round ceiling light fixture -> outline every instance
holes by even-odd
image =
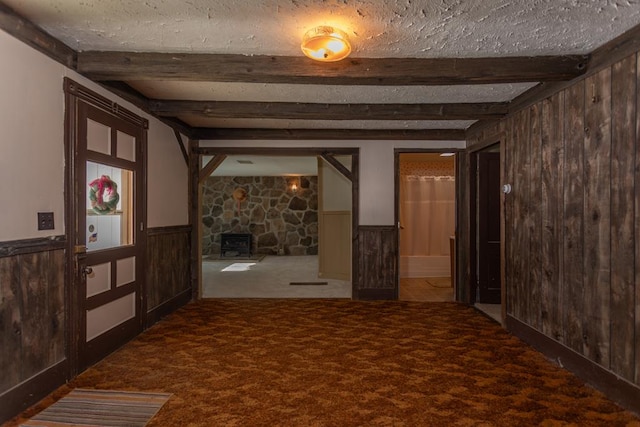
[[[332,26],[318,26],[307,31],[303,38],[301,46],[303,53],[308,57],[315,60],[325,62],[332,62],[341,60],[347,57],[351,51],[351,46],[345,32]]]

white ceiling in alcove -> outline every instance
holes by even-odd
[[[228,155],[222,163],[212,174],[212,176],[313,176],[317,175],[317,157],[313,156],[275,156],[253,155]],[[213,157],[204,155],[202,161],[205,165]],[[243,163],[248,161],[252,163]]]

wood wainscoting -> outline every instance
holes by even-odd
[[[147,313],[146,327],[150,326],[164,316],[190,301],[192,297],[190,264],[191,248],[191,226],[181,226],[161,227],[148,229],[147,240],[147,263],[146,267],[147,305],[149,309]]]
[[[398,291],[398,267],[397,254],[399,250],[397,228],[392,226],[358,226],[357,247],[358,252],[357,265],[358,272],[356,285],[354,291],[354,299],[367,300],[397,299]]]
[[[64,235],[48,239],[32,239],[0,243],[0,372],[0,424],[36,402],[65,381],[67,373],[65,354],[65,274],[66,267]]]
[[[65,308],[66,281],[65,276],[67,270],[65,248],[67,244],[64,235],[51,238],[30,239],[0,243],[0,344],[0,409],[0,424],[38,401],[70,378],[70,365],[65,353],[68,325],[68,312]],[[148,229],[146,275],[148,307],[146,322],[148,326],[191,300],[190,243],[191,226],[179,226]]]

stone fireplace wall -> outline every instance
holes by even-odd
[[[207,178],[203,186],[203,203],[202,212],[203,234],[203,255],[220,254],[220,233],[251,233],[253,237],[253,254],[317,255],[318,249],[318,188],[316,176],[291,177],[214,177]],[[239,204],[233,197],[233,192],[239,188],[245,189],[247,198]],[[294,193],[291,188],[293,183],[298,187]]]

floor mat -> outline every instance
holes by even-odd
[[[21,426],[38,426],[47,427],[75,425],[90,426],[118,426],[143,427],[156,414],[171,395],[164,393],[148,393],[83,389],[76,389],[26,422]]]

